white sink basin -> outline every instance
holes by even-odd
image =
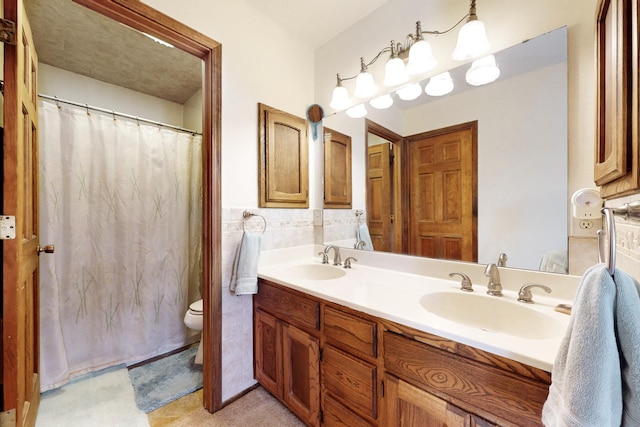
[[[528,339],[554,339],[563,337],[566,326],[559,321],[543,313],[532,309],[521,303],[505,300],[500,297],[473,294],[467,293],[436,292],[422,296],[419,303],[431,313],[451,321],[490,332],[501,333]]]
[[[308,264],[304,264],[302,265],[294,265],[283,268],[283,273],[296,279],[317,280],[330,280],[342,277],[346,274],[343,268],[335,267],[330,265]]]

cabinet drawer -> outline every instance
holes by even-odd
[[[372,425],[345,407],[330,396],[325,396],[323,408],[323,425],[326,427],[371,427]]]
[[[254,303],[264,310],[294,326],[309,330],[319,330],[320,323],[319,318],[320,306],[319,302],[304,297],[278,287],[261,279],[259,287],[259,292],[254,297]]]
[[[322,365],[324,392],[333,397],[355,412],[374,421],[377,417],[377,372],[375,366],[360,360],[331,346],[327,345],[324,349],[322,357]]]
[[[449,399],[455,404],[468,406],[477,409],[473,412],[494,414],[517,425],[540,425],[542,407],[548,395],[548,385],[538,382],[470,360],[393,333],[384,332],[384,367],[391,373],[411,383],[422,386],[426,390]]]
[[[327,341],[334,345],[368,356],[377,357],[377,328],[376,323],[327,307],[324,309],[324,331]]]

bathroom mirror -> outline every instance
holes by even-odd
[[[484,86],[472,87],[463,80],[470,63],[451,70],[455,85],[454,92],[442,97],[430,97],[423,94],[416,100],[407,102],[394,98],[394,105],[386,110],[377,110],[367,104],[367,119],[404,137],[476,120],[478,124],[478,263],[497,263],[500,253],[506,253],[508,267],[538,270],[544,254],[567,250],[567,224],[568,220],[567,177],[567,30],[563,27],[494,54],[502,73],[496,82]],[[325,125],[353,137],[353,171],[354,211],[366,207],[366,147],[366,133],[365,119],[351,119],[344,112],[325,118]],[[324,210],[325,243],[337,243],[345,247],[352,246],[355,239],[356,218],[353,211],[342,213]],[[336,222],[344,223],[342,235],[336,234]]]

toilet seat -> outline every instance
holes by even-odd
[[[194,315],[202,315],[203,313],[203,300],[201,299],[190,304],[189,309],[189,313],[193,314]]]

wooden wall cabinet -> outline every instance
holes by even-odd
[[[324,208],[339,208],[350,209],[352,206],[352,160],[351,137],[324,127]]]
[[[597,92],[597,108],[594,176],[595,183],[601,187],[602,198],[612,198],[634,193],[640,189],[640,151],[638,145],[639,128],[638,101],[639,94],[638,83],[638,0],[601,0],[598,7],[596,22]]]
[[[309,208],[308,190],[309,189],[308,166],[309,157],[308,150],[308,126],[306,120],[265,105],[259,103],[259,191],[260,195],[259,206],[269,208]]]

